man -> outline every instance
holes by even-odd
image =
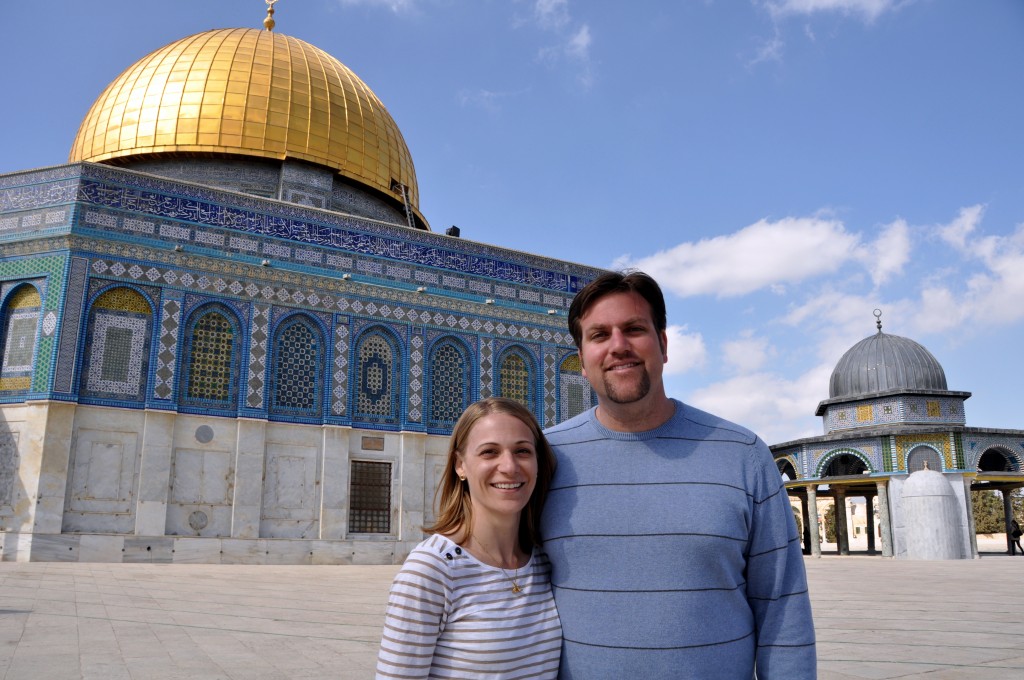
[[[565,635],[560,677],[587,680],[624,677],[745,679],[816,678],[814,632],[799,539],[787,496],[767,446],[750,431],[667,397],[662,378],[667,343],[665,305],[659,285],[645,273],[604,274],[579,292],[570,306],[568,321],[586,377],[597,395],[598,407],[546,431],[559,462],[542,520],[543,545],[552,563],[552,586]]]

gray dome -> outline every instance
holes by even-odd
[[[932,354],[920,344],[907,338],[883,333],[879,330],[876,334],[857,343],[842,356],[832,374],[829,389],[830,399],[855,397],[889,391],[906,390],[947,391],[947,382],[943,368]]]

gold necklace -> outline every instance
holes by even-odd
[[[495,559],[493,555],[481,543],[477,542],[476,543],[484,553],[496,563],[503,574],[511,584],[513,593],[518,593],[522,590],[517,581],[518,577],[518,565],[515,569],[514,573],[511,577],[502,565],[501,559]]]

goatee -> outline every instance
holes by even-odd
[[[650,377],[645,368],[637,381],[621,385],[609,380],[609,373],[605,374],[604,378],[605,390],[610,401],[619,404],[626,404],[641,400],[649,393],[651,386]]]

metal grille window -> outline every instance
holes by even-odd
[[[391,463],[383,462],[351,461],[350,491],[349,533],[390,533],[391,501]]]
[[[530,367],[524,357],[515,351],[509,351],[502,359],[499,370],[499,395],[519,402],[532,410],[533,402],[532,377]]]
[[[593,404],[593,391],[588,381],[582,376],[582,366],[578,355],[571,355],[564,360],[560,367],[560,404],[561,420],[567,420],[589,409]]]

